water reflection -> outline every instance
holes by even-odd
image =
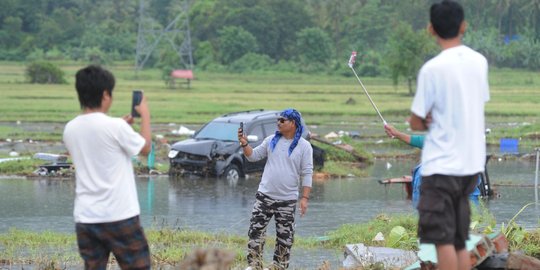
[[[136,179],[143,223],[146,228],[166,226],[186,228],[214,232],[224,232],[242,235],[247,233],[251,209],[259,182],[259,176],[231,182],[224,179],[204,178],[170,178],[166,176]],[[376,161],[373,166],[367,168],[367,177],[356,178],[338,178],[314,183],[312,194],[307,215],[302,218],[297,218],[297,234],[301,236],[319,236],[346,223],[355,223],[368,221],[380,213],[415,213],[410,201],[406,200],[406,193],[400,184],[382,186],[377,180],[409,174],[414,161],[398,160],[394,161]],[[12,179],[1,179],[0,184],[0,232],[4,232],[12,227],[38,231],[49,230],[65,232],[74,232],[73,214],[74,182],[70,180],[58,180],[44,179],[34,180]],[[488,202],[487,206],[492,212],[499,223],[508,221],[526,204],[534,201],[534,162],[493,160],[487,165],[492,184],[506,186],[495,186],[498,197]],[[517,218],[517,222],[527,228],[537,227],[539,223],[540,210],[534,206],[528,208]]]

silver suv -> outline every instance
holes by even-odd
[[[268,111],[260,109],[225,114],[204,125],[201,129],[196,132],[193,137],[173,144],[168,155],[170,162],[169,175],[176,175],[190,174],[204,176],[216,176],[236,180],[248,173],[261,172],[264,168],[266,159],[256,162],[248,162],[244,157],[237,138],[237,132],[241,122],[244,122],[244,130],[252,147],[258,146],[268,136],[275,133],[277,129],[276,119],[279,115],[280,111]],[[313,145],[314,165],[317,170],[324,166],[324,150]],[[309,140],[309,132],[306,124],[302,123],[305,127],[302,136]]]

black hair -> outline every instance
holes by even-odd
[[[458,36],[461,24],[464,20],[464,11],[461,5],[457,2],[448,0],[445,0],[440,3],[436,3],[431,6],[430,11],[430,21],[436,34],[443,39],[449,39],[454,38]]]
[[[75,76],[76,80],[75,84],[81,108],[88,108],[92,109],[101,107],[101,103],[104,91],[107,91],[112,98],[112,92],[115,85],[115,79],[112,73],[102,67],[95,65],[90,65],[78,71]]]

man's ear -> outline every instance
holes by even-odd
[[[465,32],[468,26],[468,23],[466,21],[462,21],[462,23],[460,25],[459,31],[459,35],[464,35]]]
[[[429,34],[436,37],[437,35],[436,31],[434,29],[432,24],[430,22],[427,27],[427,30]]]
[[[105,90],[104,92],[103,90],[102,101],[110,101],[111,97],[112,98],[109,92],[110,91]]]

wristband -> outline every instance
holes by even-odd
[[[305,196],[302,196],[302,198],[306,198],[304,199],[309,200],[309,197]]]
[[[245,144],[240,144],[241,147],[244,148],[248,146],[250,144],[247,143]]]

